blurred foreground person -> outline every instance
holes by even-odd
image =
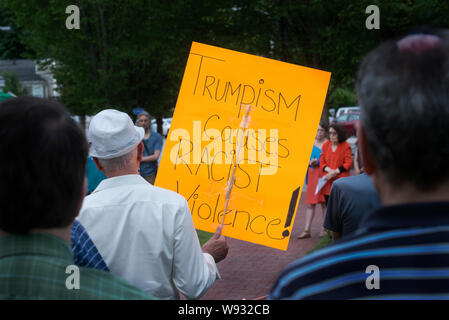
[[[331,231],[333,241],[342,237],[347,236],[357,231],[359,225],[364,216],[371,211],[380,207],[381,203],[370,177],[364,173],[357,175],[339,179],[333,183],[323,225],[325,229]]]
[[[357,90],[361,114],[361,124],[358,130],[359,144],[365,172],[372,177],[383,207],[366,215],[359,226],[360,230],[355,235],[347,237],[326,248],[295,262],[284,271],[271,291],[271,299],[449,299],[449,171],[445,169],[449,161],[449,136],[447,126],[449,122],[449,32],[440,30],[428,34],[413,34],[400,39],[383,43],[366,57],[359,70],[357,82]]]
[[[140,176],[138,170],[142,158],[144,129],[133,125],[131,118],[125,113],[109,109],[97,114],[91,121],[88,133],[88,139],[91,144],[90,153],[96,165],[108,178],[102,181],[90,196],[86,197],[79,217],[80,221],[86,229],[112,273],[120,276],[158,298],[165,299],[179,299],[179,292],[189,299],[201,298],[220,275],[215,264],[226,257],[228,249],[225,237],[220,234],[220,230],[201,248],[186,199],[175,192],[153,186]]]
[[[149,295],[115,276],[103,271],[74,266],[73,254],[70,245],[71,226],[80,209],[86,190],[85,172],[88,148],[84,135],[72,118],[60,104],[42,99],[26,97],[8,99],[0,104],[0,216],[0,299],[151,299]],[[24,158],[24,150],[31,156]]]

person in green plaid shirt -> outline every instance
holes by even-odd
[[[152,299],[154,298],[125,281],[105,271],[75,266],[70,243],[70,231],[72,224],[80,209],[86,189],[85,172],[88,147],[83,133],[62,105],[53,101],[29,97],[20,97],[6,100],[0,104],[0,186],[0,299]]]

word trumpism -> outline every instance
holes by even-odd
[[[268,113],[274,113],[278,115],[290,112],[290,116],[295,122],[297,119],[301,98],[301,94],[297,93],[294,97],[290,97],[281,91],[271,88],[266,84],[264,79],[259,79],[258,85],[247,83],[238,83],[231,80],[221,79],[216,75],[209,74],[203,62],[214,60],[214,62],[225,62],[223,60],[193,53],[190,54],[201,56],[201,60],[196,78],[195,86],[193,92],[193,96],[201,96],[210,101],[227,104],[235,104],[235,106],[240,106],[238,113],[238,117],[240,117],[243,105],[251,105]]]

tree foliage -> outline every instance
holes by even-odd
[[[4,71],[1,75],[5,81],[4,86],[2,90],[6,93],[10,92],[17,96],[26,95],[27,91],[26,90],[22,85],[18,77],[14,72],[10,71]]]
[[[404,33],[418,26],[425,25],[448,27],[449,2],[436,0],[372,0],[352,1],[330,0],[306,0],[302,1],[286,0],[176,0],[170,1],[148,0],[78,0],[81,16],[81,30],[68,30],[65,26],[65,9],[73,1],[59,0],[0,0],[14,15],[14,22],[23,29],[26,44],[49,63],[55,61],[53,70],[60,87],[63,102],[76,114],[91,114],[106,107],[114,107],[130,113],[133,108],[141,106],[157,117],[167,116],[175,105],[191,42],[196,41],[333,72],[326,107],[337,107],[341,104],[352,104],[355,98],[353,88],[357,67],[365,54],[382,40]],[[365,26],[366,6],[376,4],[380,9],[380,30],[368,30]]]
[[[164,16],[158,16],[162,11],[157,9],[158,1],[143,1],[87,0],[79,2],[81,30],[68,30],[65,25],[65,21],[68,16],[65,12],[65,8],[72,3],[68,1],[52,0],[38,1],[40,0],[18,1],[4,1],[14,14],[16,23],[24,28],[28,45],[36,51],[38,58],[45,59],[46,63],[56,62],[52,69],[57,80],[63,102],[76,114],[90,114],[106,107],[118,108],[130,113],[132,109],[138,106],[146,108],[159,117],[173,105],[171,87],[172,82],[170,68],[173,61],[169,52],[172,48],[162,45],[168,42],[167,34],[160,23]]]
[[[266,56],[271,58],[320,69],[332,72],[331,82],[326,107],[336,107],[353,104],[355,97],[353,89],[357,69],[364,55],[382,41],[403,34],[421,26],[438,27],[449,27],[449,2],[436,0],[372,0],[352,1],[330,0],[310,0],[304,1],[284,0],[265,1],[261,0],[235,1],[235,9],[230,16],[231,23],[238,32],[232,41],[235,49]],[[368,5],[377,5],[380,10],[380,30],[369,30],[364,26],[368,15],[365,11]],[[242,45],[247,38],[249,47]]]
[[[11,12],[5,7],[0,3],[0,26],[6,29],[0,31],[0,59],[11,59],[28,58],[34,56],[34,52],[26,48],[21,38],[23,34],[22,29],[15,24],[12,19]]]

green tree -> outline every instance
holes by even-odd
[[[26,89],[23,87],[18,77],[14,72],[6,71],[2,73],[2,76],[5,82],[5,84],[2,90],[6,93],[11,92],[15,95],[17,96],[26,95],[27,93]]]
[[[225,6],[224,2],[202,1],[195,0],[181,1],[134,0],[128,1],[104,0],[86,0],[78,2],[80,13],[80,30],[68,30],[65,26],[65,9],[72,1],[50,0],[2,0],[14,15],[14,21],[25,30],[26,44],[36,51],[37,57],[45,60],[52,70],[57,80],[62,100],[74,114],[84,115],[93,113],[106,107],[113,107],[129,113],[136,107],[144,108],[157,118],[170,115],[175,104],[190,47],[192,40],[214,44],[215,35],[214,29],[221,21],[215,17],[221,17],[220,6]]]
[[[171,94],[170,63],[175,59],[167,59],[170,48],[164,46],[166,34],[159,25],[163,16],[158,17],[157,1],[143,1],[87,0],[79,2],[81,30],[67,30],[64,23],[68,16],[65,12],[65,8],[70,5],[71,1],[49,0],[43,1],[31,0],[26,2],[13,0],[4,2],[14,14],[15,22],[25,30],[27,44],[36,51],[38,58],[44,59],[51,68],[58,82],[62,100],[73,113],[83,115],[92,113],[106,107],[113,107],[131,113],[132,109],[138,106],[146,109],[156,116],[162,116],[172,107]]]
[[[421,26],[440,27],[449,27],[449,2],[436,0],[364,0],[360,1],[318,0],[297,1],[293,0],[235,0],[232,9],[228,11],[230,30],[234,30],[230,45],[238,50],[292,63],[320,69],[332,72],[331,82],[323,116],[327,119],[327,109],[339,107],[339,103],[350,104],[354,99],[354,85],[357,69],[364,55],[382,41],[405,33]],[[365,21],[368,16],[365,12],[367,5],[376,4],[380,9],[380,30],[368,30],[365,26]]]
[[[34,56],[34,52],[28,48],[26,48],[21,39],[23,35],[23,31],[13,22],[10,11],[0,3],[0,26],[3,28],[0,31],[0,59],[10,59],[29,58]]]
[[[114,107],[130,113],[134,107],[143,107],[156,117],[169,115],[175,105],[191,42],[196,41],[333,72],[323,116],[327,117],[327,108],[338,107],[340,103],[348,104],[354,100],[354,80],[358,65],[365,54],[382,40],[387,39],[421,25],[448,27],[449,2],[436,0],[364,0],[360,1],[318,0],[297,1],[291,0],[176,0],[170,1],[148,0],[82,0],[77,2],[81,12],[81,30],[67,30],[65,26],[65,8],[72,3],[66,0],[1,0],[13,13],[15,23],[22,28],[26,45],[36,51],[38,58],[48,58],[47,63],[57,62],[52,68],[59,85],[63,101],[76,115],[90,114],[106,107]],[[376,4],[380,9],[380,30],[369,30],[365,28],[366,6]]]

